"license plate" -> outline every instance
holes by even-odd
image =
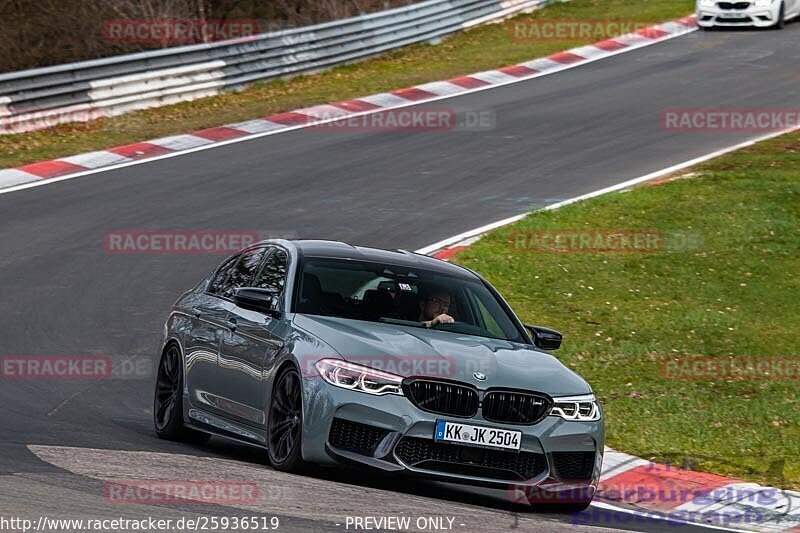
[[[433,439],[438,442],[450,442],[467,445],[515,450],[520,450],[522,433],[520,431],[500,429],[459,423],[441,420],[437,420]]]
[[[734,18],[741,19],[747,18],[747,15],[742,13],[727,13],[723,16],[730,18]]]

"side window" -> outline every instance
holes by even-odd
[[[287,257],[285,252],[279,249],[275,249],[274,253],[269,256],[253,284],[254,287],[266,289],[275,289],[279,294],[283,292],[287,274]]]
[[[266,248],[257,248],[243,253],[240,260],[231,271],[231,274],[220,291],[219,295],[226,298],[232,298],[234,289],[239,287],[248,286],[263,258],[267,250]]]
[[[483,320],[485,329],[490,332],[494,336],[500,338],[504,338],[506,335],[502,328],[488,310],[480,299],[476,298],[476,300],[482,320]]]
[[[233,269],[236,265],[241,256],[238,255],[231,258],[220,267],[208,287],[208,292],[219,295]]]

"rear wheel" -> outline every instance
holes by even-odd
[[[170,344],[165,350],[161,357],[158,369],[153,408],[155,430],[158,437],[165,439],[203,444],[209,440],[210,435],[186,427],[183,422],[183,375],[180,350],[176,344]]]
[[[270,402],[268,424],[268,453],[270,462],[275,469],[288,472],[299,472],[306,466],[301,455],[302,421],[302,408],[301,379],[299,374],[294,368],[289,367],[278,376],[273,386],[272,398]]]

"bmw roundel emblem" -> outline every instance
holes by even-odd
[[[472,374],[474,378],[479,381],[483,381],[486,380],[486,375],[480,372],[476,372]]]

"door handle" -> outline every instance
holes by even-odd
[[[203,313],[202,312],[198,307],[195,307],[191,308],[191,310],[192,314],[196,317],[201,317],[199,316]]]
[[[226,323],[226,327],[228,327],[231,331],[235,331],[237,329],[238,325],[238,324],[235,318],[231,319],[229,319]]]

